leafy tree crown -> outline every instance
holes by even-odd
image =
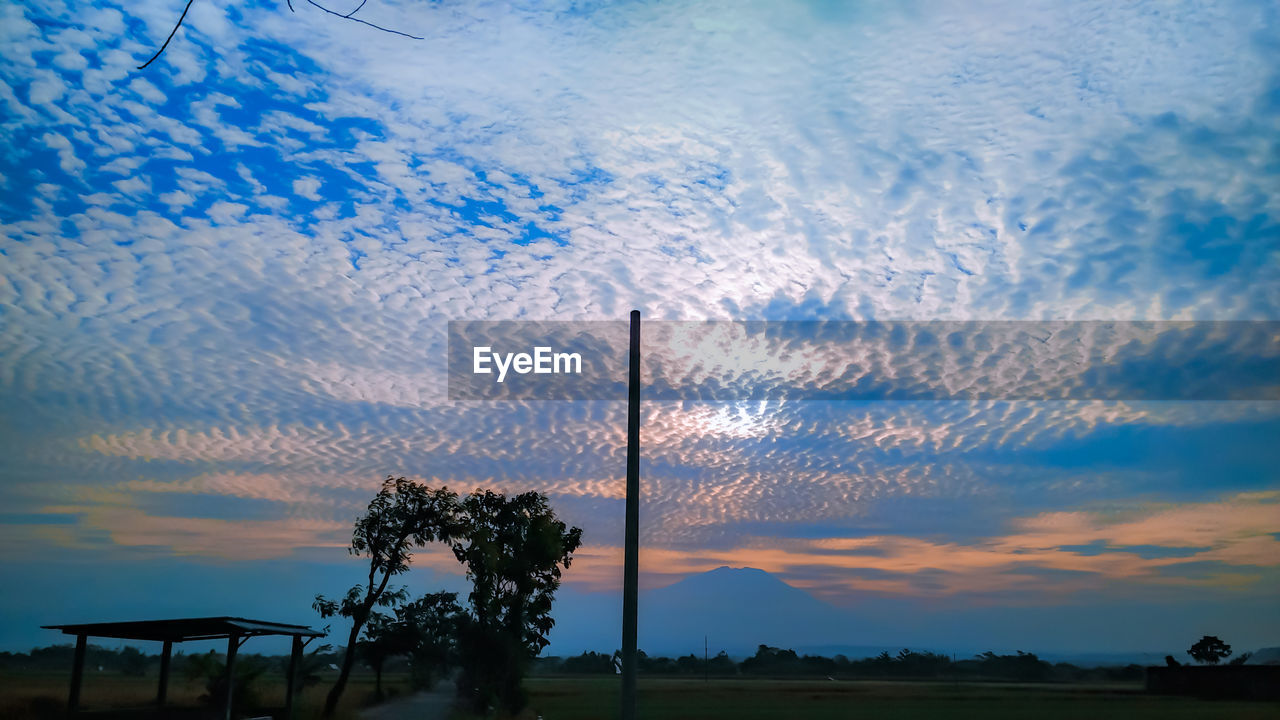
[[[1202,663],[1216,665],[1221,660],[1232,655],[1231,646],[1215,636],[1205,635],[1186,652],[1197,661]]]

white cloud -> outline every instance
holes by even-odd
[[[157,105],[164,104],[167,100],[165,94],[144,78],[139,77],[130,81],[129,88],[143,99]]]
[[[452,319],[619,319],[636,306],[649,318],[1274,318],[1280,282],[1266,219],[1280,216],[1273,191],[1275,116],[1252,110],[1274,91],[1275,55],[1251,36],[1275,11],[1243,4],[1171,6],[1158,14],[1110,3],[1038,6],[992,3],[913,10],[877,5],[834,11],[772,3],[687,3],[546,9],[378,2],[387,23],[429,36],[417,43],[304,9],[248,8],[236,27],[224,8],[199,5],[148,75],[133,72],[173,27],[172,7],[44,8],[70,31],[43,29],[17,4],[0,8],[5,130],[34,140],[1,150],[8,167],[33,163],[42,146],[57,155],[31,202],[4,216],[0,392],[23,408],[60,397],[38,420],[48,442],[72,445],[60,463],[89,463],[92,478],[126,478],[147,457],[181,465],[187,487],[240,496],[289,464],[316,471],[316,495],[333,500],[328,478],[374,477],[394,466],[440,464],[439,478],[556,490],[580,503],[570,510],[605,533],[616,492],[607,464],[620,447],[615,410],[585,417],[548,407],[466,410],[439,403],[445,321]],[[883,455],[1038,447],[1120,425],[1193,427],[1271,417],[1272,410],[1119,404],[872,409],[816,419],[792,408],[653,410],[653,518],[663,541],[694,543],[743,523],[840,522],[896,497],[995,497],[1033,470],[979,463],[886,461]],[[1025,482],[1083,492],[1143,479],[1117,471],[1101,478],[1057,471]],[[789,458],[750,444],[772,437],[800,438],[819,447]],[[262,486],[286,502],[314,501],[295,476]],[[150,542],[161,529],[151,516],[123,513],[102,523],[144,522],[156,531],[120,536],[122,542]],[[542,464],[549,457],[568,457],[561,477]]]
[[[60,166],[64,172],[71,174],[79,174],[86,166],[85,162],[77,157],[73,145],[65,136],[53,133],[48,133],[43,136],[42,140],[47,147],[57,152]]]
[[[319,179],[311,177],[294,180],[292,185],[294,194],[310,200],[319,202],[323,199],[317,192],[322,183]]]

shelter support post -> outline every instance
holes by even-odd
[[[164,640],[160,664],[157,697],[157,705],[163,707],[166,703],[171,664],[172,648],[172,640]]]
[[[638,577],[639,436],[640,415],[640,313],[637,309],[630,316],[629,378],[628,389],[628,432],[627,436],[624,565],[621,720],[636,720]]]
[[[83,634],[78,634],[74,655],[68,703],[68,714],[73,714],[79,709],[81,690],[87,643],[87,636]]]
[[[236,654],[240,645],[240,636],[236,634],[232,634],[228,640],[228,645],[226,665],[226,674],[227,682],[224,703],[224,716],[225,720],[231,720],[232,716],[233,693],[235,685],[235,674],[234,676]]]
[[[303,651],[303,641],[301,636],[295,635],[292,640],[292,649],[287,672],[286,685],[285,718],[292,720],[294,709],[294,701],[296,692],[297,670]]]

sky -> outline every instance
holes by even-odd
[[[623,321],[634,308],[648,321],[942,321],[967,322],[1236,321],[1274,352],[1280,292],[1280,12],[1269,2],[367,2],[355,17],[421,38],[393,35],[306,4],[197,0],[162,56],[141,71],[183,11],[181,2],[33,2],[0,4],[0,576],[0,647],[20,650],[61,640],[39,624],[226,613],[314,624],[313,594],[342,594],[362,573],[346,552],[352,523],[389,473],[457,489],[540,490],[585,536],[560,593],[565,608],[613,603],[621,583],[625,406],[621,401],[451,400],[446,354],[449,321]],[[721,566],[760,568],[885,632],[928,626],[941,644],[974,630],[1024,648],[1174,649],[1212,633],[1242,647],[1280,645],[1280,417],[1273,353],[1254,366],[1254,393],[1192,402],[1173,392],[1047,401],[1063,366],[1023,364],[1019,343],[1005,342],[983,357],[1006,357],[1031,394],[916,399],[655,399],[643,407],[642,587],[653,590]],[[426,547],[409,576],[415,590],[465,587],[452,555]],[[892,376],[902,356],[886,352],[867,371]],[[1066,635],[1053,618],[1090,618]],[[844,362],[837,342],[822,362]]]

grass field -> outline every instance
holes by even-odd
[[[943,718],[1062,720],[1134,719],[1173,720],[1211,718],[1253,720],[1280,720],[1280,703],[1212,701],[1146,695],[1139,685],[1057,685],[1043,684],[737,679],[711,679],[640,678],[639,716],[645,720],[796,720]],[[527,679],[531,709],[521,717],[549,720],[614,720],[618,713],[619,681],[616,677],[540,677]],[[33,720],[58,716],[66,701],[67,673],[31,673],[0,674],[0,719]],[[86,707],[143,706],[154,698],[156,677],[130,677],[107,673],[87,673],[82,696]],[[339,720],[353,720],[360,705],[373,693],[373,676],[355,674],[345,696]],[[314,719],[332,678],[303,692],[299,718]],[[175,677],[169,696],[175,704],[194,705],[203,688]],[[280,681],[263,681],[259,687],[260,695],[271,703],[284,696]],[[383,684],[398,693],[406,692],[405,678],[391,674]],[[457,711],[450,720],[469,720],[472,716]]]
[[[1060,720],[1151,719],[1166,720],[1217,718],[1280,720],[1280,703],[1210,701],[1146,695],[1139,685],[1072,685],[859,681],[728,679],[698,680],[641,678],[639,684],[639,717],[647,720],[756,719],[789,719],[820,720],[860,718],[887,720],[914,718],[946,718]],[[527,680],[533,714],[548,720],[611,720],[618,716],[619,682],[615,677],[593,678],[534,678]]]
[[[17,672],[0,674],[0,717],[4,720],[42,720],[49,717],[63,717],[69,688],[69,672]],[[154,673],[141,677],[126,676],[118,673],[87,671],[82,685],[81,706],[87,709],[131,707],[143,707],[153,702],[157,688],[157,678]],[[338,720],[353,720],[359,707],[374,693],[374,677],[368,673],[353,673],[337,715]],[[169,702],[177,706],[196,706],[204,688],[200,682],[188,682],[176,674],[170,679]],[[317,718],[325,694],[332,685],[333,676],[326,676],[320,685],[305,689],[300,697],[299,718]],[[284,692],[283,678],[264,678],[255,687],[261,700],[270,705],[283,706]],[[384,676],[384,691],[399,693],[407,692],[407,676],[389,673]]]

